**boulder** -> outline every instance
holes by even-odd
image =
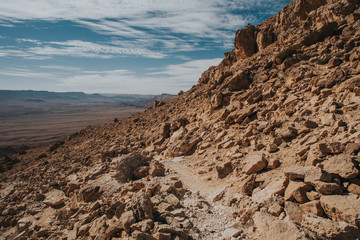
[[[331,142],[327,143],[320,143],[318,144],[318,148],[323,155],[334,154],[338,154],[343,152],[344,150],[344,145],[342,143],[338,142]]]
[[[219,178],[221,179],[224,178],[228,175],[233,171],[232,163],[230,162],[228,162],[219,166],[216,166],[216,170],[218,175],[218,179]]]
[[[247,176],[245,175],[240,178],[237,184],[236,183],[238,193],[246,195],[251,195],[255,184],[256,174],[254,174]]]
[[[253,217],[254,225],[256,227],[256,231],[257,239],[261,239],[268,240],[278,239],[297,240],[308,239],[305,233],[298,228],[295,224],[288,220],[281,220],[269,214],[262,212],[256,212]]]
[[[116,164],[117,173],[115,177],[119,182],[127,182],[133,179],[134,177],[134,172],[138,167],[143,166],[148,164],[148,159],[147,159],[139,153],[135,152],[127,155],[123,157],[120,157],[113,159],[113,163]]]
[[[311,232],[315,233],[318,239],[332,239],[343,240],[356,239],[360,236],[360,232],[358,228],[354,226],[344,222],[338,222],[328,219],[317,216],[313,214],[305,214],[301,223],[301,226],[306,228],[310,230]]]
[[[284,195],[285,201],[290,201],[294,199],[298,202],[300,203],[304,203],[309,201],[306,195],[306,192],[310,190],[311,190],[312,186],[303,182],[290,181],[285,191],[285,197]]]
[[[237,57],[237,59],[243,59],[252,56],[257,50],[257,31],[256,27],[253,26],[249,24],[245,28],[245,29],[238,30],[235,35],[235,40],[234,44],[235,48],[235,53]]]
[[[57,207],[63,205],[67,198],[64,192],[60,190],[55,189],[45,194],[46,197],[44,201],[43,202],[47,205],[54,207]]]
[[[222,187],[218,187],[220,188],[216,189],[216,191],[209,195],[209,199],[214,202],[221,200],[225,194],[226,190],[226,186]]]
[[[235,228],[228,228],[226,229],[225,229],[222,235],[225,240],[229,240],[233,238],[237,238],[243,231]]]
[[[269,199],[274,195],[283,195],[288,184],[288,180],[287,178],[283,178],[281,179],[275,180],[273,181],[264,188],[261,190],[255,192],[255,194],[253,191],[252,199],[257,202],[260,203]]]
[[[341,177],[347,179],[349,179],[356,178],[359,173],[359,171],[355,166],[353,163],[351,155],[345,154],[341,154],[332,157],[327,160],[323,162],[323,169],[328,172],[333,174],[337,174]]]
[[[161,163],[161,162],[153,160],[152,162],[151,160],[149,171],[149,175],[153,177],[158,176],[163,176],[165,173],[165,169],[164,164]]]
[[[300,209],[305,213],[311,213],[321,217],[324,216],[324,212],[320,202],[319,200],[316,200],[312,201],[302,204],[299,205]]]
[[[251,154],[247,155],[245,160],[246,164],[243,169],[243,171],[247,174],[251,174],[256,173],[260,171],[266,167],[267,163],[267,162],[263,154],[261,153],[253,153],[255,154]]]
[[[320,198],[320,202],[326,214],[330,218],[335,221],[343,221],[353,225],[360,226],[360,198],[356,195],[331,195],[327,196],[323,196]]]
[[[285,204],[285,211],[287,216],[294,222],[298,224],[300,224],[302,220],[303,215],[303,211],[300,209],[299,204],[290,201],[286,201]]]

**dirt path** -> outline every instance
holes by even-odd
[[[212,181],[206,181],[203,176],[196,173],[196,169],[186,162],[190,159],[179,157],[168,159],[163,161],[164,165],[170,170],[168,177],[176,177],[183,182],[184,187],[192,192],[192,194],[188,196],[184,202],[184,207],[186,207],[193,216],[192,220],[194,227],[198,229],[198,239],[224,239],[224,231],[230,231],[230,229],[237,225],[235,220],[232,216],[234,209],[230,207],[218,204],[213,202],[213,198],[219,190],[223,189],[227,186],[225,182],[221,182],[215,185]],[[240,229],[238,227],[239,234],[238,238],[232,238],[235,239],[245,239],[240,233]],[[234,228],[232,231],[236,231]]]

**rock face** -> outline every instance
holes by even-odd
[[[355,239],[359,237],[360,151],[360,2],[355,0],[296,0],[286,5],[277,15],[256,26],[249,25],[236,33],[233,50],[225,54],[224,60],[217,66],[211,67],[203,73],[197,85],[168,102],[159,101],[142,113],[104,125],[88,127],[70,136],[61,143],[32,149],[0,159],[4,166],[0,166],[0,201],[7,204],[0,205],[0,239],[219,239],[223,238],[254,239]]]

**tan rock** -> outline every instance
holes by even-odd
[[[328,143],[322,143],[318,144],[318,148],[323,155],[334,154],[338,154],[343,152],[344,150],[344,145],[339,142],[330,142]]]
[[[318,193],[326,195],[333,194],[338,194],[342,193],[343,189],[341,187],[338,183],[333,183],[318,181],[314,181],[310,183],[315,187],[315,188]]]
[[[277,159],[271,158],[268,162],[267,168],[270,169],[274,169],[280,166],[280,161]]]
[[[355,183],[351,183],[347,188],[348,192],[353,194],[360,195],[360,185]]]
[[[300,182],[290,181],[285,191],[285,197],[284,195],[285,201],[290,201],[294,199],[298,202],[300,203],[304,203],[308,201],[309,201],[306,195],[306,192],[310,190],[312,187],[312,186],[303,182]]]
[[[105,233],[105,236],[108,238],[110,238],[124,229],[123,226],[122,222],[117,219],[113,218],[113,219],[106,221],[106,225],[107,225]]]
[[[161,162],[153,160],[150,164],[149,175],[153,177],[158,176],[163,176],[165,173],[165,169],[164,164],[161,163]]]
[[[254,193],[253,192],[252,199],[255,201],[259,203],[260,203],[269,199],[275,194],[279,195],[283,195],[288,184],[288,180],[287,178],[283,178],[281,179],[275,180],[271,182],[271,183],[261,190],[258,191]]]
[[[228,175],[233,171],[232,163],[230,162],[228,162],[220,166],[216,166],[216,170],[218,175],[218,178],[224,178]]]
[[[324,212],[321,205],[319,200],[316,200],[312,201],[302,204],[299,205],[300,209],[305,213],[311,213],[321,217],[324,216]]]
[[[222,187],[218,187],[220,188],[216,189],[216,191],[209,195],[209,199],[214,202],[221,200],[225,194],[226,190],[226,186]]]
[[[236,190],[237,188],[238,193],[246,195],[251,195],[254,187],[256,176],[256,174],[251,174],[253,175],[246,176],[246,175],[241,177],[236,185]]]
[[[254,223],[256,230],[255,234],[257,235],[257,239],[271,240],[276,239],[281,239],[296,240],[307,239],[306,234],[302,231],[293,223],[289,221],[285,220],[279,220],[271,215],[263,212],[256,212],[253,217]]]
[[[360,150],[360,143],[348,143],[345,148],[345,153],[350,155],[354,155],[358,153]]]
[[[245,161],[246,161],[246,165],[244,167],[243,171],[247,174],[251,174],[256,173],[260,171],[266,167],[267,163],[267,162],[263,154],[261,153],[254,153],[256,154],[251,154],[247,155]]]
[[[330,195],[328,196],[323,196],[320,198],[320,202],[327,216],[329,216],[332,220],[337,221],[343,221],[353,225],[360,226],[360,200],[357,195]]]
[[[348,224],[344,222],[338,222],[334,221],[311,214],[305,214],[301,223],[301,226],[306,228],[315,233],[318,239],[335,239],[344,240],[353,239],[357,239],[360,234],[359,229],[352,225]]]
[[[322,161],[320,157],[320,156],[321,155],[316,152],[318,151],[310,150],[307,155],[306,162],[306,166],[315,166]]]
[[[298,203],[295,203],[290,201],[286,201],[285,204],[285,209],[284,207],[287,216],[293,221],[298,224],[300,224],[302,220],[302,218],[304,213],[303,212],[300,208]]]
[[[320,199],[320,196],[318,192],[314,191],[309,191],[311,192],[307,192],[306,195],[310,201],[312,201]]]
[[[98,236],[104,235],[106,230],[105,223],[106,225],[106,217],[105,215],[101,217],[96,219],[92,222],[91,226],[88,232],[89,232],[89,236],[95,237]]]
[[[328,172],[331,173],[340,175],[340,177],[347,179],[356,178],[359,173],[358,169],[355,166],[352,161],[352,157],[349,155],[345,154],[341,154],[332,157],[327,160],[323,162],[323,169]]]
[[[55,189],[45,194],[46,198],[43,202],[47,205],[54,207],[57,207],[65,203],[65,202],[67,198],[63,191]]]

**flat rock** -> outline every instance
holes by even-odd
[[[60,206],[60,205],[64,204],[64,203],[67,198],[64,192],[60,190],[54,189],[46,194],[46,198],[43,202],[47,205],[54,207]]]
[[[226,191],[226,186],[218,188],[215,192],[209,195],[209,199],[214,202],[221,200],[224,195]]]
[[[327,216],[329,216],[332,220],[337,221],[343,221],[353,225],[360,226],[360,198],[356,195],[330,195],[328,196],[323,196],[320,198],[320,202]]]
[[[284,195],[285,201],[290,201],[294,199],[298,202],[300,203],[304,203],[308,201],[309,201],[306,195],[306,192],[310,190],[312,187],[312,186],[303,182],[294,181],[290,181],[285,191],[285,197]]]
[[[327,160],[323,162],[323,169],[328,172],[330,173],[337,174],[341,177],[347,179],[349,179],[356,178],[359,173],[358,169],[355,166],[352,161],[352,157],[350,155],[346,154],[342,154],[331,157]]]
[[[321,204],[319,200],[315,200],[313,201],[312,201],[299,205],[300,209],[305,213],[310,213],[314,214],[318,216],[324,216],[324,212],[322,208]]]
[[[230,239],[229,240],[234,237],[235,238],[239,236],[242,232],[243,231],[235,228],[228,228],[224,230],[223,234],[223,238],[227,239],[226,240]]]
[[[256,233],[258,237],[257,239],[271,240],[276,239],[298,240],[307,239],[306,234],[298,228],[295,224],[290,221],[286,220],[281,220],[269,214],[262,212],[256,212],[253,217],[254,225],[256,228]]]
[[[218,178],[224,178],[228,175],[233,171],[232,163],[230,162],[228,162],[224,164],[219,166],[216,166],[216,170],[218,175]]]
[[[283,195],[288,184],[288,180],[287,178],[283,178],[283,179],[276,180],[272,182],[263,189],[259,191],[258,191],[252,195],[252,199],[257,202],[260,203],[269,199],[274,195],[276,194],[279,195]]]
[[[305,214],[301,223],[301,226],[306,228],[316,234],[318,239],[336,239],[341,240],[356,239],[360,236],[360,232],[358,228],[354,226],[344,222],[338,222],[328,219],[317,216],[313,214]]]
[[[243,170],[244,170],[246,174],[251,174],[256,173],[260,171],[266,167],[267,163],[267,162],[262,153],[254,153],[256,154],[251,154],[247,155],[246,160],[246,165],[245,165]]]

